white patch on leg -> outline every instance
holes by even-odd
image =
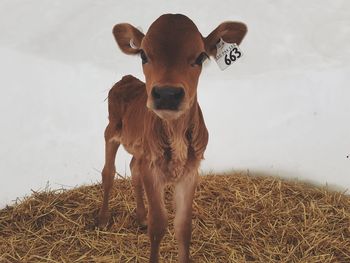
[[[121,141],[121,136],[117,134],[115,135],[109,139],[109,142],[115,142],[120,143]]]

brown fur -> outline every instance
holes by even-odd
[[[149,30],[145,36],[130,24],[119,24],[114,27],[113,31],[119,47],[127,54],[139,53],[142,49],[150,59],[143,67],[146,83],[141,81],[130,75],[124,77],[109,91],[108,100],[109,122],[105,132],[106,150],[105,165],[102,174],[104,193],[103,203],[99,216],[99,225],[103,226],[107,224],[109,216],[108,209],[108,200],[115,172],[115,160],[116,152],[120,144],[133,156],[130,166],[136,201],[136,215],[138,222],[142,225],[147,225],[151,243],[150,262],[158,262],[159,246],[167,226],[167,217],[164,205],[163,194],[165,185],[170,183],[175,186],[174,198],[176,211],[175,218],[175,233],[179,246],[179,262],[189,262],[189,246],[191,238],[191,226],[192,202],[198,178],[198,169],[208,142],[208,134],[196,96],[198,80],[201,70],[201,66],[192,63],[201,52],[212,53],[219,38],[234,37],[240,42],[247,30],[243,24],[235,22],[226,22],[213,31],[207,38],[203,38],[194,24],[190,19],[182,15],[163,15],[152,24]],[[164,112],[156,110],[153,106],[151,91],[154,86],[181,86],[186,93],[178,111]],[[145,189],[148,202],[148,217],[144,205],[143,194]],[[136,47],[129,47],[131,40]]]

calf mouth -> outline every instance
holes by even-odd
[[[153,112],[160,118],[164,120],[175,120],[179,118],[179,117],[183,115],[184,111],[180,110],[176,110],[162,109],[152,109]]]

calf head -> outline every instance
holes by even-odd
[[[192,106],[196,99],[197,87],[198,81],[202,68],[202,63],[210,56],[215,56],[216,52],[216,45],[221,38],[227,42],[240,44],[246,33],[247,29],[243,23],[237,22],[225,22],[221,24],[206,37],[204,38],[199,31],[196,26],[188,17],[178,14],[166,14],[159,17],[150,27],[148,31],[145,35],[132,25],[125,23],[116,25],[113,29],[114,36],[121,50],[127,54],[140,54],[144,73],[146,81],[147,98],[147,107],[163,119],[169,120],[178,118]]]

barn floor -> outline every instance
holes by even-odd
[[[350,196],[297,182],[285,181],[277,178],[227,174],[203,176],[197,191],[194,206],[191,254],[192,262],[350,262]],[[0,262],[147,262],[149,244],[146,231],[138,228],[134,216],[135,205],[130,180],[117,178],[114,193],[111,199],[112,223],[109,229],[102,231],[94,228],[94,222],[101,199],[101,185],[85,186],[70,190],[36,192],[13,206],[0,210]],[[173,214],[170,190],[166,196],[169,215],[169,229],[161,245],[161,262],[176,262],[177,254],[173,228]]]

